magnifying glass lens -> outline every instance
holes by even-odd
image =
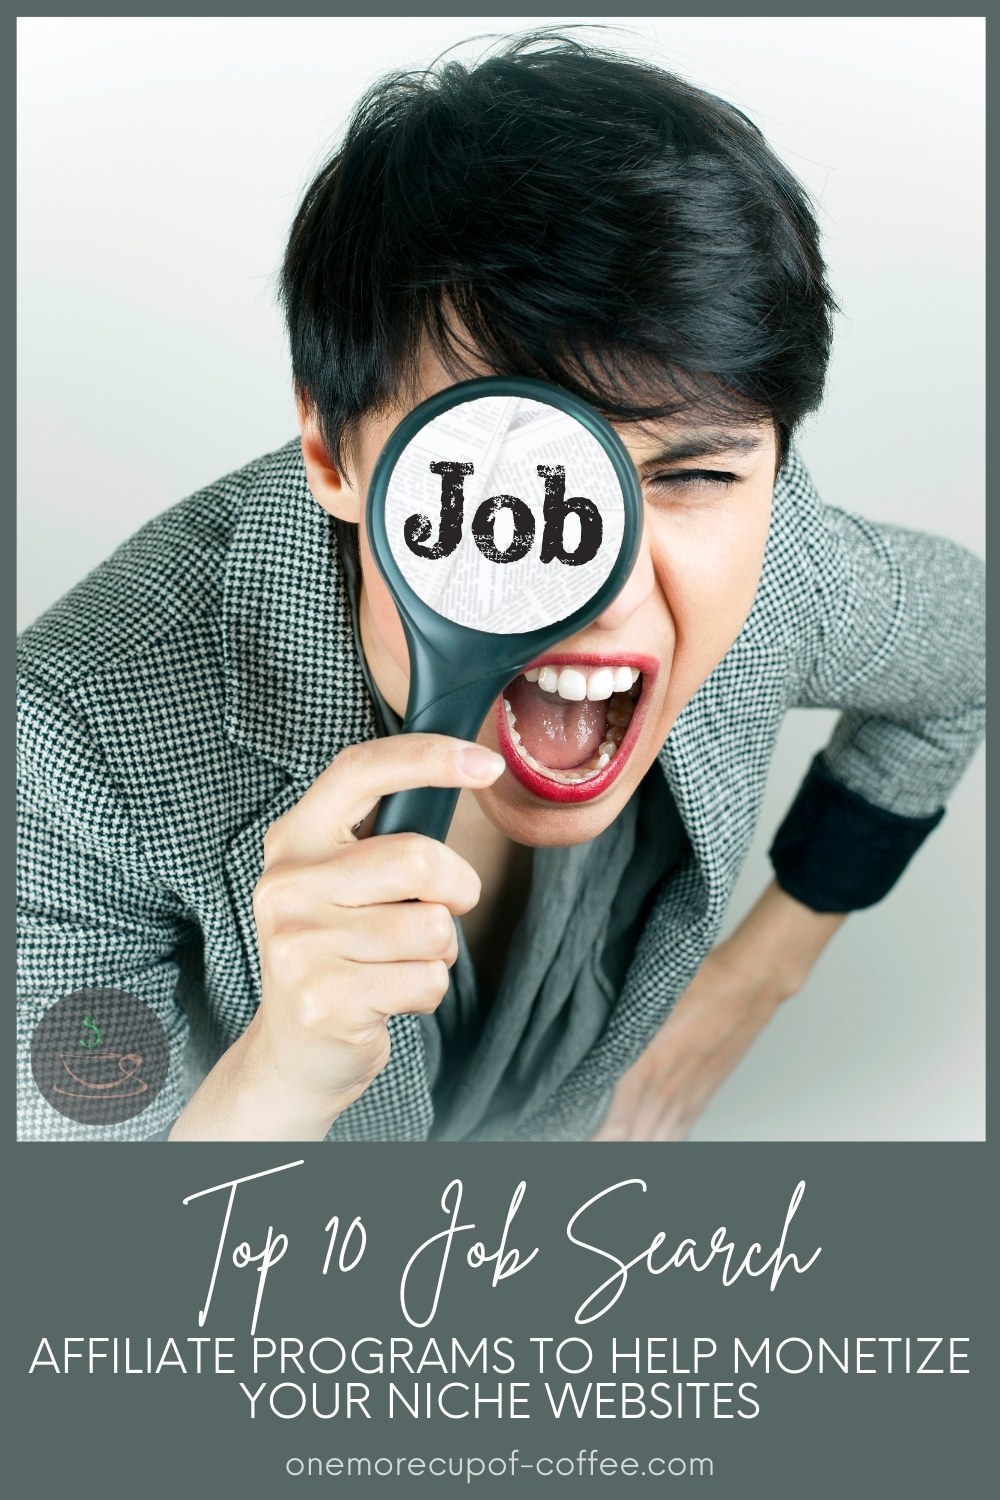
[[[622,485],[604,444],[573,415],[546,402],[514,395],[489,395],[466,399],[431,418],[407,441],[394,466],[385,493],[385,525],[393,555],[408,585],[440,617],[458,625],[502,636],[539,630],[570,617],[602,588],[620,555],[626,518]]]

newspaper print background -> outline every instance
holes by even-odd
[[[566,618],[587,603],[609,576],[621,549],[624,526],[624,505],[620,483],[605,449],[579,421],[558,409],[530,399],[491,396],[468,400],[444,412],[423,427],[402,452],[391,475],[386,497],[386,528],[392,552],[406,580],[424,602],[451,622],[497,634],[521,634]],[[537,465],[564,466],[567,498],[584,495],[596,505],[603,523],[602,543],[591,562],[570,566],[557,559],[541,563],[544,486]],[[535,521],[535,540],[528,554],[515,561],[501,564],[482,555],[472,535],[472,521],[481,502],[497,494],[515,495],[527,505]],[[440,531],[442,477],[429,469],[432,462],[470,462],[475,470],[464,479],[464,515],[461,541],[449,557],[419,558],[406,544],[403,527],[410,516],[423,515],[430,519],[430,542],[436,541]],[[496,518],[495,543],[505,551],[514,532],[510,510],[501,510]],[[564,526],[564,547],[572,553],[580,536],[578,518],[570,514]]]

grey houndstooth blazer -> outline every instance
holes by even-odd
[[[309,494],[297,440],[214,484],[149,523],[22,635],[20,646],[20,1135],[27,1139],[142,1139],[163,1131],[181,1110],[191,1084],[190,1053],[213,1059],[243,1032],[261,996],[251,898],[262,867],[262,834],[343,747],[376,734],[373,713],[358,659],[330,521]],[[794,450],[778,477],[763,576],[751,614],[724,660],[684,710],[658,757],[690,839],[690,853],[658,895],[609,1023],[596,1045],[516,1133],[522,1139],[579,1139],[600,1119],[614,1082],[642,1050],[712,945],[754,830],[776,734],[790,706],[824,706],[844,709],[824,759],[835,778],[876,805],[908,817],[924,817],[942,806],[978,742],[983,723],[981,672],[982,566],[953,543],[873,523],[823,506]],[[153,1105],[128,1123],[100,1129],[76,1125],[49,1107],[33,1082],[29,1053],[31,1033],[50,1004],[76,990],[99,987],[126,990],[156,1008],[172,1050],[168,1080]],[[433,1119],[419,1019],[394,1019],[388,1067],[332,1128],[331,1140],[423,1140]]]

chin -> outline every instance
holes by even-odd
[[[622,780],[604,797],[585,804],[559,804],[542,806],[506,773],[494,786],[475,795],[483,811],[493,825],[514,842],[529,847],[563,847],[587,842],[602,833],[617,817],[634,789],[631,777]]]

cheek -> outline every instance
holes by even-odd
[[[408,674],[409,668],[409,659],[406,641],[398,611],[377,567],[369,547],[365,528],[361,525],[358,538],[364,590],[368,611],[378,637],[378,645],[387,652],[396,666]]]
[[[760,576],[770,516],[770,493],[751,504],[742,496],[738,510],[721,508],[659,515],[654,518],[656,570],[674,622],[677,638],[674,675],[690,697],[724,656],[735,639],[753,603]]]

